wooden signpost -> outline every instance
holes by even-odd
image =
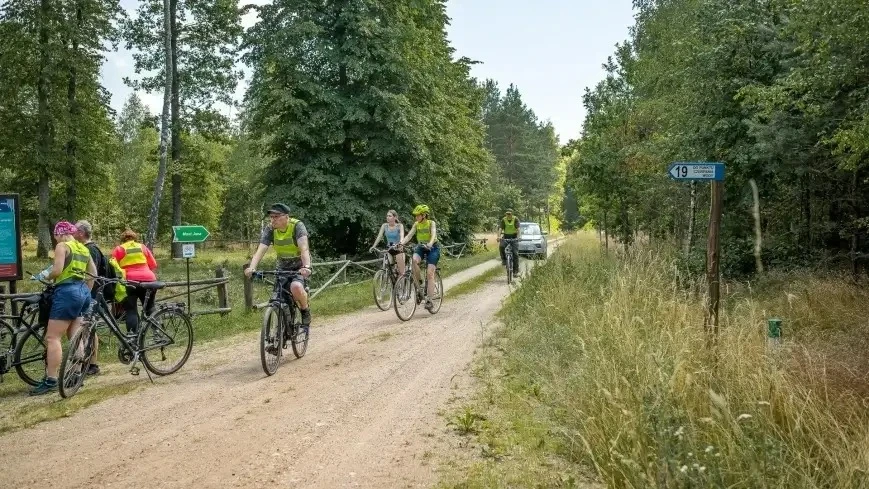
[[[720,287],[720,229],[723,206],[723,187],[725,171],[725,163],[715,162],[677,162],[671,164],[668,170],[668,174],[673,180],[688,181],[711,181],[711,202],[710,215],[707,238],[707,252],[706,271],[709,300],[707,306],[705,327],[713,336],[717,336],[719,323]]]

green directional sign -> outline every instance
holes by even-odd
[[[173,226],[173,234],[174,232],[173,242],[186,243],[201,243],[205,241],[209,235],[209,233],[205,227],[200,225],[188,225],[184,226]]]

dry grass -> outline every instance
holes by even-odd
[[[594,235],[584,234],[569,241],[516,292],[502,315],[506,326],[481,361],[482,391],[471,407],[485,420],[478,425],[479,460],[445,482],[452,487],[576,487],[584,474],[609,487],[711,487],[846,488],[869,487],[869,420],[859,376],[830,375],[829,364],[840,362],[856,373],[865,355],[864,338],[850,342],[841,340],[866,331],[867,293],[835,277],[822,279],[803,276],[768,277],[763,284],[732,288],[722,315],[722,328],[717,349],[709,350],[704,334],[702,302],[682,287],[673,262],[665,255],[649,250],[624,254],[617,260],[602,256]],[[765,335],[766,319],[774,314],[783,318],[788,341],[782,349],[768,350]]]

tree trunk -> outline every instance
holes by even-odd
[[[803,232],[803,242],[807,253],[812,249],[813,245],[812,235],[811,202],[811,183],[807,175],[802,180],[802,209],[804,229]]]
[[[37,258],[48,258],[49,251],[53,248],[52,243],[52,232],[50,228],[49,211],[49,197],[50,193],[49,180],[49,176],[47,170],[43,170],[40,174],[38,185],[38,233]]]
[[[755,246],[754,250],[756,269],[758,273],[763,273],[763,267],[761,255],[762,247],[762,235],[760,214],[759,191],[756,183],[754,179],[749,179],[749,183],[752,189],[753,203],[752,213],[755,221]]]
[[[157,232],[159,215],[159,209],[167,168],[168,149],[170,134],[170,108],[172,89],[172,76],[165,76],[165,82],[162,113],[161,117],[160,158],[158,173],[155,183],[155,188],[149,218],[148,232],[146,238],[146,246],[153,248]],[[170,0],[163,0],[164,8],[165,52],[165,69],[167,74],[172,72],[172,59],[171,40],[172,32],[170,20]]]
[[[605,247],[605,251],[608,255],[609,234],[608,225],[608,211],[606,208],[604,211],[604,216],[603,223],[604,227]]]
[[[68,88],[67,92],[68,98],[68,109],[70,120],[70,137],[66,145],[66,164],[67,174],[66,203],[67,218],[72,222],[76,222],[76,202],[77,196],[76,187],[77,169],[78,165],[76,153],[77,149],[77,134],[80,121],[79,115],[80,111],[77,102],[77,77],[76,62],[78,58],[79,44],[79,33],[83,22],[82,5],[77,1],[75,11],[75,26],[72,37],[69,69]]]
[[[51,234],[49,218],[50,180],[50,155],[53,142],[53,127],[48,102],[49,37],[50,28],[48,24],[52,6],[50,0],[40,0],[39,27],[39,68],[37,84],[37,92],[39,131],[38,156],[39,169],[38,192],[38,235],[37,258],[47,258],[51,247]]]
[[[689,213],[687,237],[685,244],[685,254],[688,255],[693,247],[694,241],[695,227],[696,217],[697,199],[696,182],[691,180],[690,187],[690,196]]]
[[[172,223],[174,227],[182,224],[182,208],[181,204],[182,196],[181,151],[180,104],[180,94],[178,68],[178,61],[177,0],[170,0],[171,49],[172,53],[172,79],[171,112],[172,141],[171,145],[172,159]],[[172,243],[172,256],[180,259],[182,251],[181,243]]]

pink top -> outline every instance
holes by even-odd
[[[141,282],[152,282],[157,280],[153,270],[157,269],[157,263],[153,256],[152,252],[142,243],[141,248],[147,260],[147,264],[142,264],[130,265],[122,268],[126,271],[126,279]],[[117,246],[113,251],[112,255],[119,263],[126,255],[125,249],[121,246]]]

